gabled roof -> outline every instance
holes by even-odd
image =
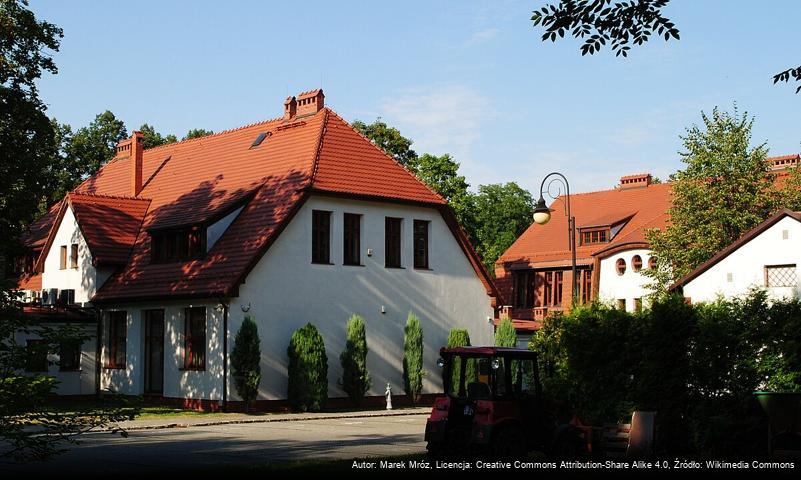
[[[576,238],[578,245],[576,250],[577,264],[588,265],[593,263],[593,257],[601,252],[627,244],[644,242],[644,231],[649,228],[663,228],[669,219],[668,210],[671,205],[671,185],[666,184],[652,184],[639,188],[625,188],[570,195],[572,215],[576,218],[576,227],[611,225],[626,222],[610,242],[590,245],[580,245],[580,238]],[[537,268],[559,267],[569,265],[571,261],[568,236],[568,220],[565,213],[566,205],[562,196],[549,205],[553,210],[550,222],[544,225],[532,224],[507,250],[498,260],[499,263],[523,264]]]
[[[710,259],[699,266],[687,275],[679,280],[671,286],[669,290],[673,291],[688,284],[691,281],[699,276],[724,259],[774,225],[784,218],[788,217],[801,222],[801,213],[792,211],[788,209],[783,209],[744,234],[730,245],[720,251]]]
[[[137,198],[151,201],[135,239],[130,259],[122,270],[107,281],[92,300],[98,302],[117,300],[138,300],[168,297],[223,297],[236,295],[237,288],[311,193],[410,203],[438,208],[491,296],[496,294],[494,285],[458,224],[447,202],[329,109],[324,108],[315,114],[289,119],[275,119],[207,136],[145,150],[142,158],[143,186]],[[150,264],[150,231],[192,224],[208,224],[241,206],[243,210],[203,259],[174,263]],[[132,164],[130,157],[117,157],[76,189],[75,194],[83,196],[123,196],[129,193]],[[262,133],[268,134],[260,145],[253,147],[253,141]]]

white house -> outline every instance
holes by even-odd
[[[769,298],[786,298],[800,295],[801,287],[796,267],[801,263],[801,250],[798,245],[801,238],[801,214],[787,210],[783,210],[760,224],[676,283],[670,288],[683,292],[684,297],[693,302],[710,302],[720,298],[731,298],[748,294],[751,289],[756,288],[766,289]]]
[[[395,394],[403,394],[402,367],[403,330],[409,311],[422,318],[425,349],[425,394],[441,389],[436,360],[451,328],[467,328],[474,344],[492,343],[495,288],[446,201],[326,107],[321,89],[286,99],[283,117],[216,134],[144,150],[140,133],[119,144],[116,157],[69,195],[35,226],[28,241],[38,258],[34,275],[28,276],[26,285],[41,285],[40,289],[71,305],[98,308],[100,323],[99,388],[130,394],[146,394],[170,401],[213,409],[239,400],[231,379],[229,358],[235,334],[247,314],[256,320],[261,338],[262,378],[258,400],[280,404],[287,396],[287,348],[292,332],[310,322],[323,334],[328,356],[330,397],[345,397],[338,384],[347,320],[353,314],[364,316],[368,340],[368,365],[373,385],[368,395],[381,396],[388,382]]]

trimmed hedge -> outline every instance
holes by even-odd
[[[755,291],[743,298],[689,306],[677,295],[655,302],[650,309],[639,313],[630,313],[598,304],[578,308],[569,314],[549,317],[540,331],[532,337],[530,347],[540,353],[541,376],[546,393],[554,399],[563,400],[586,422],[597,425],[612,421],[629,421],[632,410],[657,410],[660,449],[674,454],[691,453],[714,455],[753,455],[766,450],[766,421],[752,394],[754,390],[801,391],[801,300],[768,301],[764,291]]]
[[[469,334],[466,329],[457,329],[455,328],[450,331],[447,341],[447,348],[467,346],[471,345]],[[452,376],[451,384],[454,388],[458,388],[458,384],[461,371],[461,359],[458,357],[453,357]],[[465,368],[465,385],[466,385],[476,380],[475,360],[470,359]]]
[[[343,372],[339,383],[355,405],[360,405],[362,399],[371,386],[371,380],[367,369],[366,360],[368,351],[364,319],[358,315],[353,315],[349,320],[347,326],[347,335],[345,348],[339,357]]]
[[[309,323],[293,333],[287,352],[289,358],[288,375],[288,388],[287,397],[294,410],[301,411],[319,411],[324,407],[328,394],[328,366],[323,337],[313,324]]]
[[[420,319],[410,311],[407,318],[407,322],[404,331],[403,377],[405,392],[411,399],[415,405],[419,400],[423,385],[423,378],[425,374],[423,367],[423,334]]]
[[[261,359],[260,342],[257,326],[250,315],[246,315],[236,335],[231,355],[232,374],[237,392],[245,403],[247,411],[249,414],[251,402],[256,399],[261,378],[261,370],[260,365]]]
[[[517,340],[516,331],[510,319],[503,319],[495,330],[495,346],[506,347],[515,347],[517,344]]]

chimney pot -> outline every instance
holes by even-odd
[[[646,187],[650,185],[652,180],[652,175],[649,173],[643,173],[639,174],[631,175],[621,177],[619,186],[620,190],[625,189]]]
[[[306,92],[303,92],[297,96],[296,102],[297,108],[296,113],[298,117],[303,116],[311,115],[315,114],[324,108],[324,99],[325,97],[322,89],[318,89]]]
[[[143,155],[144,146],[143,141],[143,133],[140,131],[134,131],[131,138],[128,140],[129,144],[129,156],[131,160],[131,193],[134,197],[138,196],[142,189],[142,185],[143,181],[142,177]],[[118,146],[118,155],[119,153],[119,144]]]
[[[297,110],[297,102],[295,96],[290,96],[285,100],[284,105],[284,120],[290,120],[296,116]]]

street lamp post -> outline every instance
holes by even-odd
[[[576,257],[576,236],[575,217],[573,217],[571,212],[569,184],[565,176],[558,172],[552,172],[543,179],[540,189],[540,196],[534,207],[533,214],[533,221],[541,226],[550,222],[552,209],[548,208],[543,197],[546,191],[551,198],[556,198],[560,195],[553,196],[550,192],[550,186],[555,182],[560,181],[565,186],[566,194],[566,199],[565,201],[566,209],[565,213],[568,218],[568,231],[569,249],[571,252],[572,262],[571,267],[572,271],[571,288],[571,308],[575,307],[578,296]],[[547,190],[545,187],[546,181],[551,178]]]

